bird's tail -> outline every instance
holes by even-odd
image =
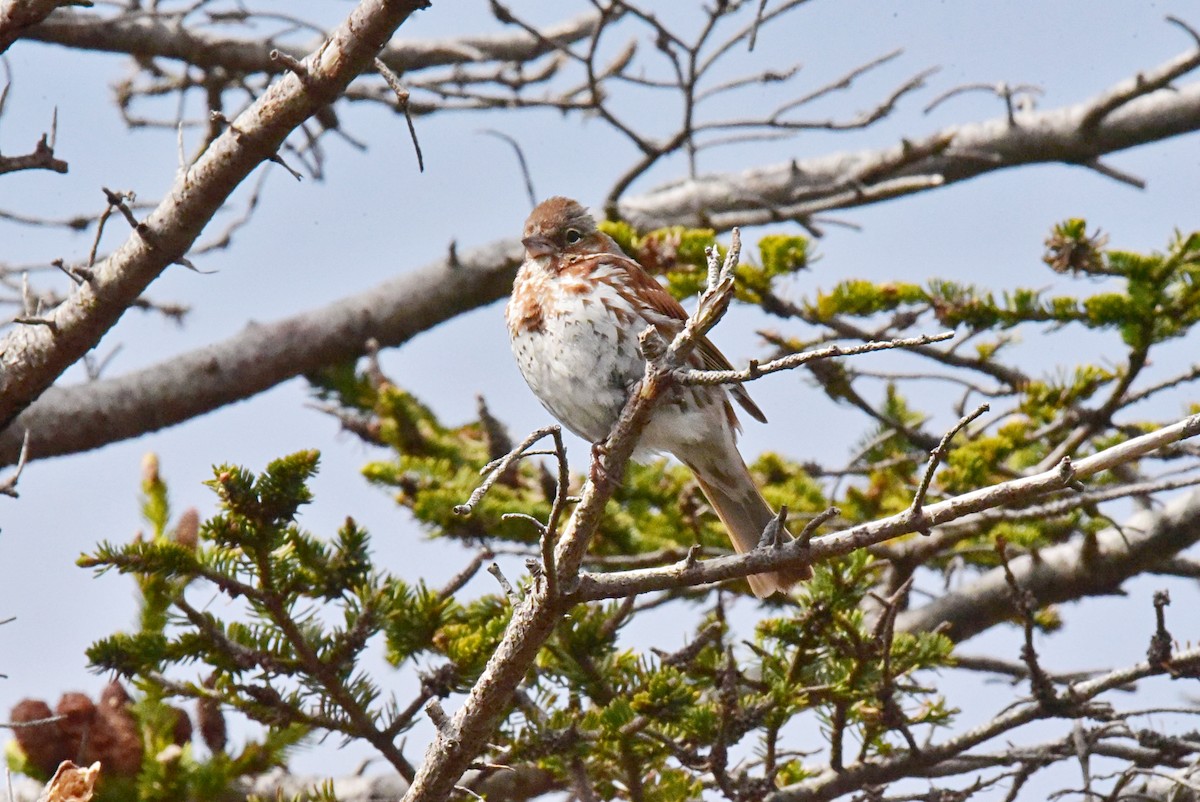
[[[735,451],[735,459],[722,461],[719,469],[707,469],[703,462],[696,464],[687,463],[708,500],[727,530],[733,546],[738,553],[745,553],[756,548],[765,529],[776,516],[757,488],[747,468]],[[805,566],[751,575],[746,577],[756,597],[763,598],[788,589],[797,582],[812,577],[811,567]],[[731,463],[737,467],[729,470]]]

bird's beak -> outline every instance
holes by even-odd
[[[525,237],[522,241],[528,256],[536,258],[552,255],[556,249],[552,241],[547,237],[540,235],[532,235],[534,236]]]

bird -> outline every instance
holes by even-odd
[[[682,328],[688,315],[680,304],[606,233],[580,203],[564,197],[552,197],[537,205],[525,223],[522,240],[525,254],[504,312],[514,356],[526,383],[550,414],[576,435],[596,445],[606,439],[637,382],[643,377],[646,363],[639,349],[639,333],[651,325],[669,342]],[[658,403],[642,433],[634,459],[669,453],[689,468],[739,553],[754,550],[775,514],[758,489],[735,442],[741,428],[730,397],[755,419],[765,423],[766,417],[742,386],[676,386]],[[751,591],[760,599],[782,591],[812,575],[808,565],[748,576]],[[728,371],[732,365],[709,339],[700,337],[689,360],[691,368]]]

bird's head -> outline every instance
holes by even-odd
[[[594,220],[584,207],[576,201],[562,197],[552,197],[537,206],[526,221],[522,241],[528,258],[557,257],[565,255],[591,253],[611,250],[610,239],[598,229]]]

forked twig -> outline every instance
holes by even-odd
[[[471,514],[476,506],[510,465],[527,455],[528,450],[536,443],[542,439],[560,431],[560,427],[553,425],[537,429],[529,435],[517,446],[501,458],[491,461],[480,470],[480,474],[485,476],[484,480],[472,493],[467,502],[454,506],[454,513],[465,517]]]
[[[560,426],[552,425],[536,430],[517,446],[502,457],[485,465],[481,472],[485,476],[484,480],[472,493],[467,502],[454,507],[455,514],[469,516],[475,507],[497,481],[519,460],[525,457],[548,452],[530,452],[532,446],[547,436],[553,439],[554,445],[553,451],[558,467],[555,495],[548,520],[545,524],[531,518],[539,533],[544,577],[547,583],[547,591],[552,596],[557,593],[557,576],[554,553],[559,524],[568,499],[569,483],[569,468]],[[530,517],[516,514],[509,514],[503,517]]]

